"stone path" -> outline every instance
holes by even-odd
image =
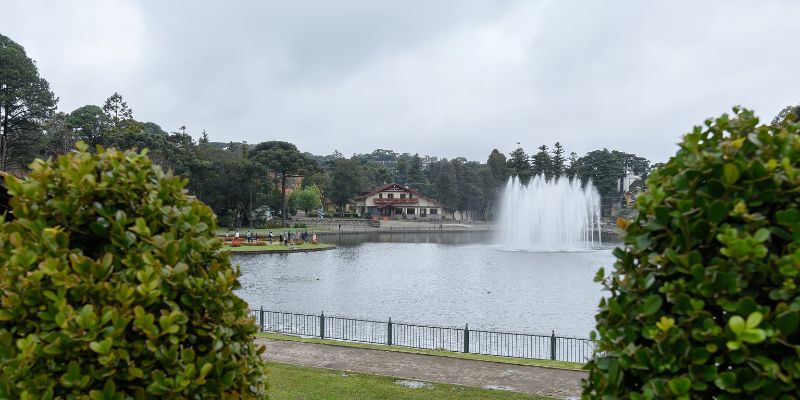
[[[563,398],[580,398],[580,380],[586,377],[586,372],[507,364],[434,356],[329,345],[260,339],[256,339],[257,344],[266,345],[265,359],[274,362],[373,374],[408,379],[494,389],[498,389]]]

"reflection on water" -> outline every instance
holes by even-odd
[[[327,235],[323,241],[338,243],[339,247],[333,251],[277,255],[236,255],[233,260],[242,268],[241,289],[236,292],[254,308],[262,307],[274,310],[348,316],[438,325],[462,326],[469,322],[470,327],[549,334],[552,329],[559,335],[587,336],[594,326],[594,315],[601,295],[600,286],[592,281],[598,267],[612,265],[611,249],[577,253],[534,253],[501,251],[486,243],[490,235],[485,233],[425,234]]]

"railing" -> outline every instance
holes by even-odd
[[[381,199],[374,199],[373,201],[375,205],[392,204],[415,204],[419,203],[419,198],[383,198]]]
[[[366,320],[321,314],[317,315],[264,310],[260,309],[250,311],[261,331],[292,335],[415,348],[440,350],[507,357],[535,359],[546,359],[573,362],[585,362],[591,358],[595,348],[594,342],[589,339],[581,338],[556,336],[554,332],[548,335],[502,332],[470,329],[468,324],[463,327],[443,327],[394,322],[390,319],[386,321]]]

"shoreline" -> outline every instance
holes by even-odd
[[[233,247],[226,245],[222,250],[233,254],[282,254],[293,253],[314,252],[332,250],[338,247],[334,244],[324,243],[320,243],[315,245],[293,245],[287,246],[279,245],[245,246]],[[299,246],[311,246],[309,247],[297,247]],[[248,247],[255,249],[247,249]]]

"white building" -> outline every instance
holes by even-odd
[[[416,219],[441,219],[450,211],[434,199],[428,198],[417,191],[408,187],[395,183],[389,183],[355,198],[355,209],[358,216],[362,217]]]

